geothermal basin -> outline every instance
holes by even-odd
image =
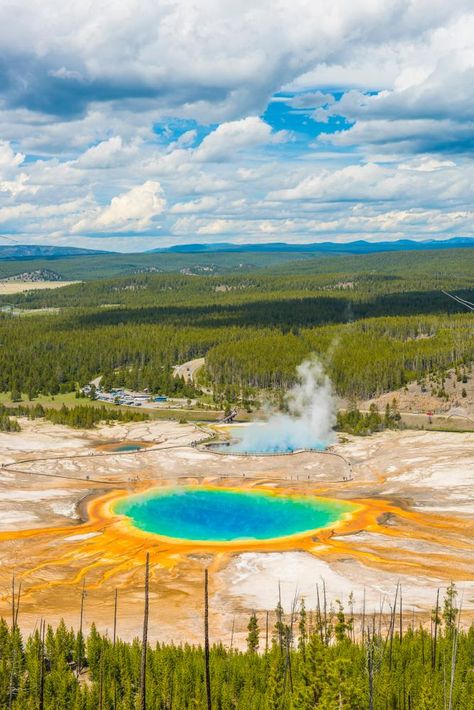
[[[232,438],[222,441],[207,444],[207,448],[218,453],[245,455],[262,455],[289,454],[301,451],[324,451],[333,443],[334,437],[318,437],[312,433],[308,436],[301,436],[299,430],[295,431],[291,428],[274,428],[271,420],[267,422],[260,422],[249,425],[234,425],[231,430]]]
[[[229,441],[207,444],[207,448],[216,453],[243,455],[275,455],[290,454],[305,451],[326,451],[327,445],[321,442],[312,442],[311,446],[295,446],[291,443],[285,444],[284,442],[277,444],[272,443],[265,445],[257,442],[253,445],[238,438]]]
[[[171,487],[154,489],[143,494],[133,495],[119,500],[113,507],[115,513],[127,517],[132,525],[143,531],[174,539],[216,543],[249,540],[269,540],[304,534],[335,524],[357,507],[348,502],[323,498],[315,496],[285,495],[271,491],[255,491],[201,487]]]
[[[392,598],[398,582],[403,585],[403,597],[428,624],[437,593],[454,580],[463,598],[463,618],[474,617],[474,529],[473,516],[474,434],[402,430],[328,443],[333,456],[307,452],[286,456],[226,456],[192,444],[205,435],[192,425],[162,420],[106,425],[82,432],[26,418],[19,433],[0,433],[0,549],[2,560],[0,567],[0,615],[11,614],[11,575],[22,582],[20,615],[23,629],[37,629],[38,615],[51,620],[63,617],[67,625],[77,626],[83,581],[87,590],[86,625],[94,619],[103,633],[113,627],[115,591],[119,590],[119,634],[131,640],[140,632],[146,552],[150,554],[150,639],[201,643],[203,569],[209,568],[210,629],[212,640],[228,642],[235,619],[235,645],[246,647],[248,617],[253,610],[260,614],[275,608],[280,594],[285,611],[290,610],[297,591],[309,608],[316,608],[317,585],[324,578],[329,602],[354,592],[356,612],[378,610],[383,599]],[[186,500],[184,523],[173,517],[173,527],[144,528],[130,505],[158,488],[163,493],[178,492]],[[217,522],[222,504],[205,520],[201,499],[196,515],[205,528],[192,530],[188,491],[233,491],[236,511],[230,531]],[[347,503],[357,506],[324,518],[320,516],[285,528],[286,499]],[[258,513],[244,512],[241,493],[251,494],[251,504],[258,503]],[[260,425],[235,426],[218,429],[238,435],[243,428],[262,430]],[[145,444],[140,452],[118,452],[116,447]],[[275,498],[278,505],[263,521],[269,498]],[[257,517],[256,526],[242,528],[242,518]],[[354,474],[347,480],[347,459]]]

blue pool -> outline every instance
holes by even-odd
[[[354,509],[354,505],[348,502],[324,499],[313,496],[286,495],[263,491],[250,491],[208,488],[185,487],[155,489],[144,494],[130,496],[117,502],[114,507],[114,512],[128,517],[132,525],[146,532],[184,540],[223,542],[242,540],[265,540],[309,532],[335,523]]]

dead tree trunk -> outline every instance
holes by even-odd
[[[268,653],[269,647],[269,613],[267,609],[266,614],[266,618],[265,639],[265,653]]]
[[[231,634],[230,645],[230,651],[234,650],[233,649],[234,634],[235,628],[235,614],[234,614],[232,622]]]
[[[366,590],[364,585],[363,594],[363,605],[362,612],[361,635],[362,645],[364,644],[365,630],[366,605]]]
[[[13,645],[11,663],[9,686],[9,691],[8,708],[10,710],[12,706],[14,689],[15,672],[15,668],[17,657],[16,628],[18,616],[18,611],[21,588],[21,583],[20,583],[17,600],[15,597],[15,577],[13,573],[12,580],[12,641]]]
[[[43,619],[40,629],[40,667],[39,700],[39,710],[44,710],[44,691],[45,651],[45,622]]]
[[[323,578],[322,582],[323,592],[323,604],[324,626],[324,642],[327,646],[329,642],[328,629],[328,622],[327,607],[327,603],[326,588],[325,581]]]
[[[317,608],[316,613],[317,621],[317,625],[319,632],[321,640],[322,643],[324,639],[323,634],[323,625],[322,620],[321,607],[319,589],[319,585],[317,582],[316,586],[317,598]]]
[[[104,655],[103,644],[101,647],[100,659],[99,672],[99,701],[98,710],[103,710],[103,698],[104,690],[103,692],[104,684]]]
[[[114,597],[114,609],[113,632],[113,645],[114,651],[116,646],[117,630],[117,619],[118,597],[118,591],[116,587]],[[113,672],[113,697],[114,695],[113,706],[114,710],[116,710],[117,704],[117,670],[115,652],[113,656],[114,661]]]
[[[401,645],[403,638],[403,609],[402,592],[402,588],[400,584],[399,606],[399,642]],[[413,632],[414,630],[414,623],[413,625]]]
[[[437,637],[438,629],[439,607],[439,587],[437,592],[435,612],[434,615],[434,637],[433,641],[432,662],[432,669],[434,670],[436,666],[437,654]]]
[[[391,611],[390,625],[389,630],[389,670],[391,670],[392,666],[393,637],[394,635],[395,619],[397,604],[397,600],[399,589],[399,583],[397,583],[393,607]]]
[[[15,592],[15,576],[13,573],[12,580],[12,631],[14,630],[15,626],[15,611],[16,607]]]
[[[374,664],[374,640],[371,636],[370,626],[368,624],[367,629],[367,652],[366,650],[367,656],[368,684],[369,696],[369,710],[373,710],[374,706],[373,698]]]
[[[85,588],[85,579],[84,577],[81,593],[80,618],[79,632],[78,639],[78,654],[76,670],[76,676],[78,679],[82,668],[82,660],[84,644],[83,641],[83,618],[84,610]]]
[[[115,589],[114,602],[114,610],[113,631],[113,647],[115,648],[116,643],[117,625],[117,618],[118,596],[118,591],[119,590]]]
[[[458,611],[458,620],[457,624],[453,629],[452,653],[451,656],[451,672],[449,693],[448,710],[452,710],[453,706],[453,695],[455,678],[457,658],[458,648],[458,641],[460,625],[461,608]]]
[[[15,576],[13,573],[12,580],[12,631],[14,631],[18,624],[18,618],[20,602],[21,594],[21,581],[18,587],[18,592],[16,592]]]
[[[208,570],[205,568],[204,585],[204,641],[205,663],[205,678],[206,688],[207,710],[212,710],[210,675],[210,657],[209,634],[209,611],[208,588]]]
[[[149,552],[146,556],[145,581],[145,591],[144,612],[143,627],[142,648],[141,661],[140,684],[140,710],[146,710],[146,672],[148,636],[149,601]]]

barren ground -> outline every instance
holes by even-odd
[[[20,614],[24,628],[33,628],[41,616],[53,623],[64,617],[68,623],[77,625],[82,581],[86,583],[86,624],[94,620],[102,630],[112,626],[114,589],[119,589],[119,633],[128,639],[139,632],[141,621],[144,556],[148,549],[152,561],[151,637],[163,640],[200,640],[202,612],[202,577],[204,566],[211,567],[212,638],[228,642],[234,617],[236,630],[235,643],[242,643],[249,614],[253,608],[261,612],[275,608],[280,582],[283,602],[287,610],[296,594],[305,597],[308,608],[315,605],[317,585],[324,579],[329,599],[346,599],[354,591],[356,610],[360,612],[364,593],[368,610],[387,608],[399,579],[403,587],[407,616],[415,612],[426,619],[439,587],[444,588],[452,578],[462,592],[465,616],[474,615],[474,434],[415,431],[388,432],[365,438],[353,438],[334,447],[352,466],[353,480],[346,480],[349,468],[342,458],[312,453],[265,457],[220,455],[189,446],[204,434],[191,425],[162,421],[104,426],[86,433],[42,422],[22,421],[22,433],[0,435],[0,614],[9,615],[11,576],[22,583]],[[108,512],[107,501],[119,495],[155,485],[183,483],[270,487],[359,501],[365,510],[348,525],[296,540],[223,547],[176,543],[150,535],[137,535],[122,521]],[[117,454],[112,445],[129,441],[148,445],[138,453]]]
[[[9,295],[29,291],[36,290],[55,289],[70,285],[79,282],[75,281],[0,281],[0,295]]]
[[[423,383],[413,382],[405,387],[396,391],[386,393],[361,404],[362,409],[366,409],[374,402],[382,413],[387,405],[395,400],[400,411],[408,414],[413,418],[417,415],[421,415],[419,424],[429,429],[429,418],[426,414],[430,412],[446,420],[446,425],[455,424],[457,419],[461,425],[463,421],[468,429],[474,422],[474,378],[470,372],[465,373],[465,382],[458,380],[455,371],[450,371],[444,382],[444,396],[439,396],[439,392],[443,390],[437,381],[427,378]]]

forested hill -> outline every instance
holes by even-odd
[[[190,314],[196,304],[211,308],[216,308],[261,301],[287,302],[293,299],[318,299],[318,315],[314,314],[311,322],[330,322],[347,320],[347,308],[358,308],[358,316],[410,314],[421,312],[458,312],[463,310],[440,293],[444,289],[460,290],[468,298],[474,286],[474,249],[406,253],[383,253],[371,255],[356,255],[299,261],[291,261],[244,273],[239,269],[225,274],[194,276],[178,273],[142,273],[111,279],[100,279],[63,288],[54,292],[29,292],[0,299],[24,307],[33,308],[54,307],[83,307],[92,308],[105,305],[139,307],[147,306],[160,308],[181,304],[189,307]],[[298,311],[294,313],[295,323],[281,318],[274,307],[272,317],[291,325],[304,323]]]
[[[215,391],[223,391],[228,402],[248,395],[248,388],[283,390],[294,381],[295,367],[313,351],[324,359],[339,395],[365,397],[400,387],[414,379],[432,378],[431,387],[443,393],[443,377],[453,367],[463,380],[474,359],[473,314],[441,292],[444,288],[474,302],[474,250],[461,250],[338,257],[284,265],[252,272],[200,277],[177,274],[145,274],[81,283],[50,292],[30,292],[0,299],[27,311],[28,318],[4,312],[0,324],[0,391],[28,393],[33,399],[38,393],[71,392],[97,375],[118,376],[135,386],[157,391],[170,379],[172,365],[206,355],[207,373]],[[59,310],[54,316],[40,310],[53,307]]]
[[[11,276],[26,270],[51,269],[54,263],[54,270],[65,280],[90,280],[142,273],[157,273],[180,272],[185,274],[202,275],[225,273],[232,271],[244,272],[297,259],[301,260],[314,258],[314,252],[284,252],[266,253],[241,251],[236,253],[225,252],[193,253],[179,253],[103,254],[64,257],[18,259],[0,260],[0,279]]]
[[[370,270],[386,264],[390,270],[395,262],[391,258],[400,257],[400,265],[409,268],[411,263],[420,264],[425,260],[434,266],[439,255],[441,266],[446,265],[452,257],[472,261],[474,246],[464,243],[458,249],[448,248],[449,242],[440,242],[430,250],[428,242],[422,245],[412,242],[409,248],[423,250],[409,251],[392,250],[394,245],[387,245],[387,251],[374,248],[375,253],[364,253],[363,244],[357,248],[339,251],[335,248],[317,250],[315,245],[309,245],[306,251],[303,245],[298,248],[282,245],[278,248],[265,250],[249,246],[235,249],[185,251],[171,250],[153,253],[131,254],[95,253],[85,250],[78,256],[79,250],[70,249],[66,256],[66,248],[43,247],[41,252],[37,247],[26,247],[20,258],[13,257],[15,247],[3,247],[4,258],[0,246],[0,279],[27,271],[51,269],[54,261],[54,270],[64,280],[91,280],[143,273],[167,273],[172,272],[202,276],[215,274],[246,273],[259,269],[276,268],[292,263],[291,270],[298,269],[298,265],[306,265],[306,271],[313,273],[329,273]]]

